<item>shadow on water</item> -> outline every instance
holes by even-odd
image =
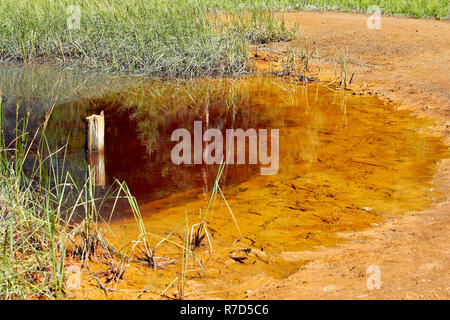
[[[97,98],[83,99],[56,107],[48,124],[49,133],[63,138],[71,129],[71,135],[68,150],[75,157],[82,158],[84,147],[85,122],[81,120],[88,115],[104,111],[106,124],[105,137],[105,152],[106,184],[111,185],[115,179],[126,181],[132,193],[141,202],[145,202],[160,199],[173,194],[197,188],[203,189],[207,193],[211,188],[217,173],[218,165],[174,165],[171,159],[171,150],[178,143],[170,140],[173,130],[184,128],[193,133],[194,121],[202,121],[205,130],[209,128],[219,129],[225,136],[225,130],[231,128],[259,128],[264,126],[264,118],[258,112],[255,106],[250,106],[243,96],[233,96],[239,103],[239,107],[230,105],[229,90],[234,90],[229,83],[207,82],[202,83],[197,81],[189,83],[154,81],[143,86]],[[239,165],[228,171],[223,178],[223,183],[237,183],[254,174],[259,168],[255,165]]]

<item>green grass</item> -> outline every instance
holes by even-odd
[[[151,267],[156,268],[155,251],[164,244],[177,247],[182,250],[183,262],[182,284],[178,293],[178,298],[183,296],[188,259],[191,256],[204,272],[203,266],[191,247],[188,227],[188,216],[165,237],[150,233],[147,231],[136,200],[131,194],[126,183],[117,181],[107,189],[105,196],[99,197],[95,187],[95,171],[88,167],[85,179],[79,185],[65,167],[66,145],[56,150],[51,149],[45,135],[45,124],[33,135],[28,130],[28,117],[20,118],[19,106],[16,113],[15,139],[6,145],[2,100],[0,98],[0,264],[0,299],[68,299],[71,288],[67,284],[69,267],[75,266],[82,272],[90,274],[98,284],[98,289],[106,292],[108,288],[100,278],[100,273],[90,270],[90,261],[99,262],[111,266],[116,266],[117,280],[124,271],[126,262],[133,261],[144,261]],[[127,201],[135,218],[140,235],[133,243],[132,248],[123,248],[125,252],[117,250],[106,241],[99,230],[99,222],[106,222],[100,214],[103,205],[108,199],[112,206],[109,210],[111,216],[119,199]],[[170,239],[182,226],[186,226],[184,241],[180,244]],[[147,290],[151,282],[140,293]],[[118,256],[121,263],[115,262]],[[157,240],[150,241],[149,236]]]
[[[191,77],[215,75],[240,74],[248,71],[247,58],[248,44],[290,40],[296,35],[273,16],[273,10],[319,10],[326,9],[346,11],[352,10],[365,11],[372,5],[379,5],[384,14],[402,14],[417,17],[429,16],[438,18],[449,17],[449,0],[326,0],[145,0],[88,0],[84,1],[76,0],[1,0],[0,5],[0,62],[47,62],[76,63],[89,68],[162,77]],[[67,10],[70,5],[77,5],[81,8],[80,30],[68,29],[67,22],[70,14]],[[233,14],[234,19],[225,23],[221,18],[225,12]]]
[[[155,77],[191,77],[218,75],[236,75],[248,72],[247,51],[249,43],[263,43],[291,40],[297,35],[274,17],[274,11],[285,10],[348,10],[366,11],[370,5],[379,5],[384,14],[402,14],[417,17],[427,16],[442,18],[449,15],[449,0],[340,0],[143,0],[34,0],[1,0],[0,5],[0,62],[56,62],[66,64],[78,64],[91,69],[137,74]],[[80,29],[69,29],[67,23],[71,13],[66,10],[73,5],[80,6]],[[223,21],[224,13],[231,13],[233,18]]]
[[[207,0],[127,0],[123,1],[111,0],[38,0],[34,1],[2,0],[0,4],[0,61],[7,62],[46,62],[77,63],[89,68],[162,77],[190,77],[216,75],[239,74],[248,71],[247,58],[248,43],[259,41],[288,40],[293,36],[282,24],[276,21],[272,13],[259,9],[252,10],[252,19],[245,18],[245,13],[236,13],[236,18],[226,23],[220,19],[220,13],[207,6]],[[78,5],[81,10],[80,29],[76,30],[67,28],[67,8],[71,5]]]
[[[403,15],[415,17],[434,17],[439,19],[450,17],[450,0],[226,0],[218,2],[217,0],[205,0],[212,6],[219,8],[225,8],[229,10],[235,8],[241,7],[254,8],[265,8],[271,10],[281,11],[290,10],[324,10],[355,11],[366,12],[369,7],[373,5],[378,5],[381,9],[383,14],[399,15]]]
[[[134,241],[131,248],[116,250],[104,240],[99,231],[98,222],[102,222],[101,207],[107,200],[99,197],[95,187],[95,177],[88,172],[96,172],[88,169],[84,178],[71,171],[70,160],[66,160],[66,151],[70,141],[65,141],[63,146],[51,140],[50,129],[45,130],[45,125],[39,126],[36,133],[31,133],[29,126],[30,116],[32,112],[16,107],[15,118],[10,116],[8,127],[5,122],[4,108],[15,108],[11,104],[3,108],[0,96],[0,242],[0,299],[54,299],[67,298],[70,291],[66,284],[67,268],[72,265],[81,265],[82,272],[88,272],[97,281],[99,289],[106,292],[107,288],[99,275],[89,269],[91,257],[96,262],[102,262],[105,256],[110,265],[116,265],[121,269],[125,262],[132,260],[145,261],[149,267],[156,268],[155,253],[164,245],[174,246],[182,250],[184,271],[180,277],[182,281],[177,297],[183,297],[187,260],[191,257],[204,274],[206,272],[194,250],[207,240],[212,251],[210,235],[207,228],[207,223],[215,204],[210,200],[203,216],[200,211],[192,213],[169,233],[164,236],[151,233],[147,230],[137,202],[125,183],[117,181],[107,191],[108,206],[113,214],[118,200],[127,201],[136,221],[139,237]],[[212,201],[218,195],[223,198],[236,224],[237,230],[241,235],[236,219],[219,186],[219,180],[226,164],[221,164],[211,195]],[[191,92],[191,101],[200,99],[200,93],[206,86],[196,79],[194,88],[198,90]],[[179,98],[176,104],[181,107],[188,91],[177,90],[171,95]],[[176,242],[177,231],[185,225],[187,229],[182,245]],[[50,108],[43,122],[51,126],[53,122],[47,118],[55,115]],[[223,86],[217,84],[215,94],[221,97],[224,93]],[[188,217],[198,216],[197,224],[187,225]],[[152,81],[155,94],[161,89],[156,83],[161,81]],[[160,100],[155,100],[155,105],[161,105]],[[167,97],[169,90],[160,95]],[[114,259],[120,256],[119,265]],[[8,130],[13,133],[5,137]],[[84,160],[80,166],[86,167]],[[176,83],[186,81],[172,80]],[[97,254],[101,260],[95,259]],[[107,234],[113,238],[113,234]]]
[[[45,124],[34,134],[28,132],[28,117],[20,119],[18,106],[16,112],[16,125],[14,131],[15,139],[6,145],[2,102],[0,98],[0,240],[0,299],[58,299],[67,297],[67,258],[83,266],[98,250],[107,255],[111,248],[102,237],[98,229],[99,213],[104,199],[96,199],[95,180],[91,170],[87,170],[83,185],[78,185],[65,167],[65,146],[53,151],[49,146],[45,137]]]
[[[3,125],[3,116],[2,120],[0,162],[0,179],[1,183],[0,204],[1,209],[0,218],[0,236],[2,243],[0,255],[0,297],[6,299],[17,298],[25,298],[36,295],[52,298],[61,297],[63,290],[65,243],[58,237],[63,235],[56,222],[59,218],[61,202],[57,202],[58,194],[64,193],[64,188],[57,188],[58,191],[47,193],[47,196],[37,191],[36,187],[50,190],[49,180],[43,177],[50,177],[50,167],[44,167],[46,161],[42,159],[41,166],[37,166],[33,173],[31,178],[24,173],[25,163],[31,151],[30,138],[25,129],[19,130],[19,122],[16,126],[16,139],[8,147],[5,143]],[[0,99],[0,114],[2,109]],[[43,175],[44,170],[49,175]],[[21,127],[25,128],[26,124]]]

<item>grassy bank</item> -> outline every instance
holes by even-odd
[[[369,7],[376,5],[380,8],[383,14],[396,15],[404,15],[419,18],[421,17],[450,18],[450,0],[224,0],[218,4],[217,0],[204,0],[209,2],[210,5],[230,10],[244,6],[248,8],[263,8],[280,11],[287,10],[322,10],[351,11],[366,12]]]
[[[150,233],[144,223],[136,198],[132,195],[125,182],[114,181],[103,190],[97,187],[96,170],[85,163],[86,171],[82,181],[69,171],[67,141],[61,146],[47,140],[46,128],[49,123],[50,112],[36,132],[29,132],[30,111],[23,118],[21,108],[17,106],[13,139],[7,139],[4,112],[0,95],[0,292],[0,300],[35,299],[57,299],[80,298],[73,289],[79,289],[92,281],[104,297],[114,289],[130,264],[136,264],[153,269],[165,266],[164,261],[172,265],[176,260],[156,255],[156,250],[167,251],[166,247],[171,247],[171,255],[179,253],[183,260],[182,271],[164,292],[178,280],[180,284],[174,295],[177,299],[183,298],[185,280],[188,264],[204,269],[194,250],[210,238],[205,223],[211,203],[220,188],[218,184],[225,165],[221,165],[206,209],[201,217],[202,210],[192,212],[169,233],[161,235]],[[134,216],[139,232],[137,238],[124,246],[116,246],[108,222],[117,210],[116,206]],[[144,288],[136,287],[137,298],[151,286],[153,279]],[[185,227],[183,240],[180,244],[177,237],[183,231],[181,227]]]
[[[111,248],[103,238],[99,231],[98,222],[102,220],[98,214],[104,198],[99,199],[96,192],[94,170],[87,169],[83,185],[77,184],[65,166],[66,149],[64,145],[54,150],[50,148],[45,137],[45,122],[34,134],[28,131],[29,114],[24,118],[20,118],[20,107],[16,109],[17,118],[14,130],[15,138],[7,144],[5,137],[5,130],[2,101],[0,96],[0,242],[0,299],[55,299],[66,298],[68,293],[68,273],[71,267],[78,270],[95,256],[99,255],[105,260],[112,260]],[[124,196],[131,200],[131,196]]]
[[[259,9],[238,13],[231,19],[224,20],[221,13],[211,8],[206,0],[176,0],[152,0],[148,1],[136,0],[119,1],[115,0],[91,0],[85,1],[63,0],[56,1],[48,0],[27,1],[3,0],[0,4],[0,62],[33,62],[37,61],[71,63],[77,63],[89,68],[165,77],[190,77],[214,75],[239,74],[247,71],[247,48],[249,43],[288,40],[293,37],[293,33],[286,29],[282,23],[276,20],[271,12]],[[80,9],[71,9],[75,5]]]
[[[417,17],[428,16],[441,18],[449,15],[449,0],[411,0],[407,1],[395,0],[370,1],[366,0],[268,0],[128,0],[124,1],[110,0],[38,0],[34,1],[18,0],[2,0],[0,4],[0,62],[56,62],[68,64],[78,64],[88,68],[161,77],[191,77],[217,75],[241,74],[247,71],[247,48],[250,43],[263,43],[290,40],[296,36],[295,32],[286,28],[283,23],[275,18],[273,12],[281,10],[320,10],[325,9],[347,11],[352,10],[365,11],[372,5],[378,5],[385,14],[403,14]],[[229,19],[224,19],[224,12],[232,13]]]

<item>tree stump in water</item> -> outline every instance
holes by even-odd
[[[106,181],[105,175],[104,154],[104,138],[105,124],[104,115],[103,111],[98,115],[92,115],[86,118],[87,152],[88,152],[87,157],[88,163],[93,170],[95,177],[95,184],[104,188]]]

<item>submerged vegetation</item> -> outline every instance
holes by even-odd
[[[1,241],[0,264],[0,299],[48,299],[61,298],[66,295],[66,280],[67,259],[77,259],[83,262],[89,260],[102,246],[106,251],[109,247],[97,231],[98,205],[95,195],[94,178],[88,170],[84,185],[78,186],[64,166],[65,156],[65,147],[52,151],[45,137],[45,124],[34,134],[28,132],[28,117],[21,119],[17,118],[15,130],[15,139],[6,145],[2,103],[0,98],[0,117],[1,121],[0,142],[0,179],[1,183],[0,204],[0,235]],[[74,224],[75,219],[78,223]]]
[[[57,165],[51,161],[52,157],[47,158],[37,157],[31,173],[25,173],[26,161],[32,150],[31,138],[25,130],[19,130],[16,125],[16,139],[9,145],[5,144],[3,120],[2,118],[0,166],[1,184],[0,204],[1,210],[0,236],[2,240],[2,247],[0,255],[0,297],[5,299],[20,298],[26,298],[35,295],[50,297],[61,297],[63,293],[64,261],[65,243],[69,233],[66,226],[60,225],[61,211],[63,204],[62,198],[68,190],[67,183],[69,177],[59,176],[52,176],[59,182],[51,187],[49,179],[52,175],[52,165]],[[45,146],[41,145],[40,151],[45,150]],[[25,129],[27,124],[22,124]]]
[[[164,237],[147,231],[136,199],[131,193],[126,183],[115,180],[104,194],[97,192],[95,169],[87,166],[85,178],[81,182],[72,175],[66,162],[68,142],[57,148],[45,138],[50,112],[44,122],[34,134],[29,131],[30,113],[22,119],[20,107],[16,106],[16,122],[13,139],[6,138],[6,129],[1,96],[0,97],[0,237],[1,241],[0,260],[0,299],[59,299],[68,297],[70,290],[80,288],[70,286],[74,282],[80,285],[79,280],[69,278],[74,273],[88,273],[95,281],[99,290],[105,293],[115,289],[107,287],[108,282],[116,283],[121,280],[130,262],[142,264],[153,269],[160,268],[174,263],[174,259],[156,256],[156,251],[165,245],[169,245],[180,251],[182,260],[182,272],[158,297],[174,298],[179,299],[184,297],[184,285],[190,257],[204,271],[202,264],[194,252],[206,238],[212,251],[206,220],[208,211],[212,209],[211,201],[216,195],[220,180],[225,164],[220,166],[206,211],[202,218],[201,210],[187,215],[183,221]],[[104,236],[100,230],[100,225],[107,226],[104,216],[106,212],[111,217],[115,211],[117,203],[122,200],[126,202],[135,219],[138,231],[138,238],[129,245],[117,250]],[[172,297],[165,293],[179,278],[181,282]],[[176,242],[177,230],[185,226],[182,243]],[[90,268],[91,263],[107,266],[106,270],[94,271]],[[194,214],[198,216],[198,223],[189,225],[189,220]],[[149,288],[151,281],[139,294],[137,298]],[[109,206],[104,211],[103,206],[108,202]],[[229,210],[235,222],[234,214]]]
[[[426,183],[432,172],[432,165],[442,154],[437,143],[419,136],[414,121],[410,126],[401,113],[389,112],[388,107],[372,108],[374,100],[365,101],[341,91],[328,89],[319,84],[310,87],[276,78],[265,79],[261,77],[231,86],[219,85],[215,78],[209,86],[216,90],[204,90],[204,96],[194,90],[189,110],[194,114],[196,106],[209,106],[211,118],[224,121],[223,113],[213,113],[214,108],[220,111],[236,106],[236,123],[250,122],[253,128],[264,122],[280,128],[289,126],[280,145],[282,164],[281,178],[234,184],[232,174],[242,174],[229,166],[202,172],[202,191],[194,188],[195,197],[171,197],[154,208],[137,202],[126,185],[115,181],[108,206],[98,195],[92,175],[87,175],[82,183],[75,183],[68,169],[70,165],[70,145],[64,135],[57,135],[65,146],[47,143],[44,136],[50,137],[50,130],[70,127],[59,121],[56,127],[50,118],[45,129],[39,128],[40,135],[30,135],[26,129],[27,121],[18,120],[11,143],[2,144],[0,156],[1,190],[0,198],[1,216],[0,294],[2,298],[66,298],[88,293],[111,295],[121,289],[133,293],[133,297],[181,299],[196,294],[191,281],[209,281],[218,277],[225,281],[242,281],[242,273],[232,273],[229,278],[217,273],[217,264],[229,269],[240,268],[244,273],[266,271],[276,275],[285,275],[299,265],[284,262],[274,251],[306,250],[312,246],[334,243],[333,232],[363,228],[383,217],[363,208],[372,207],[379,212],[417,208],[431,200],[424,196],[430,186]],[[164,112],[164,106],[178,106],[181,117],[187,99],[182,90],[164,90],[161,97],[150,101],[167,120],[171,117]],[[70,290],[66,283],[72,266],[80,268],[84,278],[82,290]],[[142,107],[135,115],[141,122],[147,108],[137,102],[147,94],[138,91],[129,93],[129,106]],[[109,209],[123,215],[116,223],[102,223],[102,212],[109,215]],[[53,111],[69,119],[68,106],[61,105]],[[262,113],[249,112],[246,116],[239,111],[255,105]],[[168,173],[161,188],[174,184]],[[389,134],[384,136],[387,122],[402,124],[390,127]],[[214,173],[214,184],[208,184],[208,173]],[[120,236],[125,233],[123,241],[119,243],[111,237]],[[375,135],[381,142],[365,143]],[[124,198],[117,207],[114,200],[120,196]],[[76,223],[71,223],[71,214],[78,216]],[[96,267],[99,263],[108,269],[99,271]],[[194,87],[200,90],[199,81],[194,79]],[[153,85],[156,97],[160,87]],[[7,128],[2,121],[2,136]],[[110,169],[108,175],[118,177]],[[103,235],[103,227],[111,231]],[[147,170],[142,166],[135,166],[142,171]],[[92,278],[99,290],[94,290]],[[174,96],[163,104],[167,96]],[[125,178],[132,188],[131,179]],[[129,153],[134,148],[124,148]],[[127,101],[123,95],[121,104]],[[352,141],[346,138],[352,133]],[[188,184],[195,185],[194,178]]]

